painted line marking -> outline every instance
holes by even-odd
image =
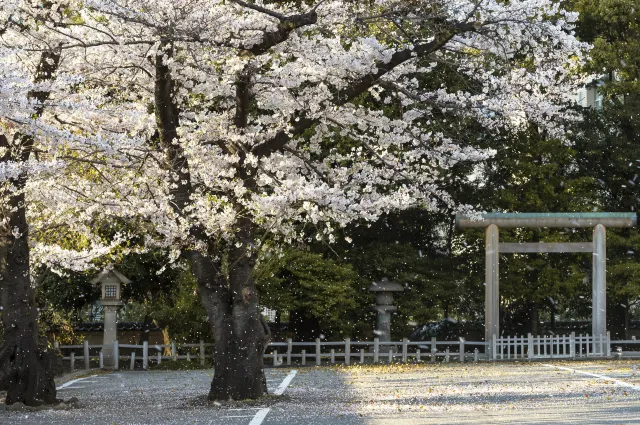
[[[270,408],[263,408],[258,411],[249,424],[250,425],[261,425],[270,410]]]
[[[640,386],[634,385],[605,375],[597,374],[592,373],[566,367],[552,365],[550,364],[542,364],[543,366],[580,374],[596,378],[607,381],[610,381],[618,385],[640,391]]]
[[[69,381],[55,388],[58,390],[66,388],[74,384],[75,383],[82,381],[90,377],[86,377],[84,378],[80,378]]]
[[[259,410],[262,408],[233,408],[231,409],[225,409],[228,411],[237,411],[254,410]]]
[[[297,370],[293,370],[287,375],[278,388],[274,391],[273,395],[282,395],[289,385],[297,373]],[[249,424],[250,425],[261,425],[264,420],[269,412],[270,412],[270,408],[263,408],[258,411],[253,418]]]
[[[293,370],[287,375],[278,388],[274,391],[273,395],[282,395],[289,385],[297,373],[297,370]]]
[[[61,388],[57,388],[57,390],[74,389],[82,389],[87,388],[84,386],[66,386],[68,387]]]

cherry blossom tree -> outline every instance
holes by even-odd
[[[73,251],[36,245],[30,233],[43,229],[33,225],[44,210],[37,205],[46,199],[47,187],[58,178],[63,186],[70,180],[64,176],[78,175],[77,164],[95,159],[86,152],[103,151],[116,137],[101,137],[100,133],[74,133],[60,117],[74,113],[89,117],[99,109],[91,100],[91,90],[84,90],[81,97],[75,91],[82,78],[73,72],[74,62],[68,60],[66,69],[61,66],[63,59],[62,43],[68,37],[54,32],[37,30],[44,23],[65,26],[70,20],[58,10],[58,3],[37,4],[13,0],[4,2],[0,15],[0,307],[2,311],[3,339],[0,349],[0,388],[7,389],[6,403],[22,402],[30,405],[55,402],[56,391],[53,375],[55,355],[39,338],[38,311],[35,299],[35,277],[33,271],[41,262],[53,257],[86,268],[92,259],[110,252],[120,241],[117,237],[106,246],[95,240],[89,250]],[[59,192],[47,195],[63,205],[65,201]]]
[[[34,232],[64,221],[88,242],[96,241],[94,223],[126,220],[137,235],[119,235],[133,245],[169,249],[176,262],[184,258],[191,266],[215,336],[214,373],[210,399],[255,398],[267,392],[262,358],[270,333],[259,312],[253,272],[261,254],[282,244],[314,238],[332,241],[340,227],[357,220],[373,221],[388,211],[418,206],[433,210],[446,208],[469,211],[469,207],[456,205],[438,185],[449,167],[460,161],[480,161],[492,154],[466,145],[450,117],[474,122],[488,132],[532,122],[550,136],[565,138],[565,122],[576,119],[566,107],[576,83],[574,71],[587,48],[571,35],[576,16],[550,0],[378,1],[372,4],[328,0],[313,4],[302,2],[250,3],[239,0],[88,0],[74,4],[63,25],[45,21],[38,29],[57,39],[63,59],[60,66],[83,76],[76,93],[101,105],[87,112],[74,108],[56,114],[57,121],[89,144],[70,170],[27,190],[39,216]],[[37,261],[60,267],[84,267],[78,256],[52,255],[60,249],[42,243],[33,253]],[[468,83],[468,90],[451,90],[440,76],[444,67]],[[70,156],[61,150],[48,149],[52,159]],[[91,141],[108,134],[110,140],[99,145]]]

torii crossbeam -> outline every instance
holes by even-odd
[[[485,341],[489,341],[492,336],[499,336],[499,253],[593,253],[592,335],[606,335],[606,227],[616,228],[633,227],[637,225],[636,213],[491,213],[481,214],[480,220],[461,215],[456,215],[456,224],[458,228],[486,228],[486,279],[485,302]],[[506,228],[576,228],[593,227],[593,243],[499,243],[499,227]]]

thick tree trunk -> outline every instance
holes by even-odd
[[[214,332],[214,375],[209,394],[210,400],[229,400],[255,399],[266,394],[267,390],[264,369],[263,356],[270,336],[270,332],[259,311],[257,293],[252,275],[256,259],[245,255],[243,248],[232,248],[229,254],[229,266],[228,277],[224,277],[212,259],[199,253],[190,253],[192,268],[198,282],[198,289]]]
[[[0,348],[0,386],[7,389],[7,404],[22,402],[29,405],[36,405],[42,402],[53,403],[57,394],[51,365],[55,358],[55,353],[45,350],[40,350],[38,346],[38,312],[35,300],[35,291],[30,281],[28,232],[24,203],[24,193],[10,196],[8,205],[2,211],[2,218],[6,220],[0,231],[0,291],[4,306],[2,320],[4,331],[4,340]]]

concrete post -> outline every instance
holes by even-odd
[[[99,368],[102,369],[104,368],[104,360],[103,351],[100,351],[99,354]]]
[[[485,342],[489,342],[493,335],[500,335],[499,330],[499,228],[494,224],[487,226],[486,233],[485,260],[486,264],[485,285]],[[492,352],[493,346],[489,344],[489,358],[496,358]]]
[[[316,365],[319,366],[321,365],[321,341],[318,337],[316,340]]]
[[[606,228],[601,224],[594,226],[593,235],[593,280],[592,303],[592,335],[594,338],[598,335],[606,335]],[[596,352],[603,352],[601,345],[595,349]]]
[[[89,370],[90,368],[89,348],[89,341],[85,339],[83,342],[84,360],[84,366],[85,370]]]
[[[403,338],[402,341],[402,361],[403,363],[407,363],[408,357],[408,340],[407,338]]]
[[[293,339],[289,338],[287,340],[287,359],[286,361],[288,366],[292,365],[291,364],[292,348],[292,340]]]
[[[459,337],[459,361],[462,363],[464,363],[465,359],[465,338],[461,337]]]
[[[130,370],[133,371],[135,370],[135,359],[136,355],[134,350],[131,354],[130,365]]]
[[[574,359],[576,357],[575,346],[576,342],[575,337],[575,332],[573,332],[570,334],[569,341],[570,346],[569,349],[569,354],[570,358]]]
[[[374,338],[373,355],[373,363],[376,364],[379,362],[379,338],[377,337]]]
[[[74,372],[75,368],[75,353],[72,351],[71,350],[70,357],[70,372]]]
[[[119,368],[119,346],[118,341],[117,339],[113,341],[112,350],[113,368],[116,370],[120,369]]]
[[[301,363],[303,366],[306,365],[306,350],[302,350],[301,355]]]
[[[431,340],[431,362],[435,362],[436,361],[437,345],[436,337],[432,337]]]
[[[351,350],[350,339],[351,338],[345,338],[345,354],[344,361],[345,365],[350,365]]]
[[[143,341],[143,368],[144,370],[148,370],[148,341]]]

